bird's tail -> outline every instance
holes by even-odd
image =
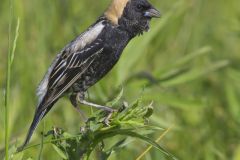
[[[46,115],[49,110],[50,109],[45,108],[47,109],[43,109],[45,110],[39,112],[38,109],[35,113],[34,118],[29,129],[28,133],[24,142],[22,146],[18,148],[18,151],[22,151],[29,142],[31,138],[33,133],[41,119]]]

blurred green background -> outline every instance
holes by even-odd
[[[162,12],[162,18],[152,20],[150,32],[133,40],[125,50],[119,62],[110,74],[89,90],[89,96],[92,101],[103,104],[113,97],[120,88],[124,87],[124,100],[129,101],[135,100],[143,91],[145,103],[154,102],[154,114],[149,123],[166,128],[174,125],[173,129],[162,139],[161,145],[177,157],[184,160],[240,160],[240,50],[240,0],[234,0],[150,0]],[[10,130],[11,144],[19,144],[23,142],[34,113],[36,101],[35,90],[37,86],[54,57],[64,46],[95,21],[105,10],[111,0],[15,0],[13,6],[13,22],[12,33],[14,33],[18,16],[21,22],[12,73],[12,81],[10,103]],[[31,144],[39,143],[41,139],[41,132],[45,123],[45,130],[49,130],[54,126],[58,126],[72,133],[78,132],[82,123],[80,118],[67,99],[61,99],[39,126],[32,139]],[[4,149],[4,115],[3,98],[6,75],[6,65],[8,46],[9,0],[1,0],[0,9],[0,33],[1,37],[0,52],[1,61],[0,66],[0,84],[1,90],[0,103],[0,150]],[[132,141],[122,150],[112,155],[109,159],[134,159],[144,151],[147,145],[140,141]],[[51,146],[45,145],[43,152],[43,159],[60,159]],[[150,160],[164,159],[161,153],[153,148],[143,159]],[[24,158],[31,157],[35,160],[38,155],[39,148],[37,147],[24,152]],[[153,139],[157,139],[161,133],[156,132],[151,135]],[[85,106],[84,111],[90,111]]]

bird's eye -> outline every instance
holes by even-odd
[[[137,7],[138,10],[142,10],[143,8],[144,7],[140,4],[138,4]]]

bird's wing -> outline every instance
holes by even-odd
[[[41,106],[41,110],[45,109],[44,105],[46,107],[60,97],[66,90],[70,88],[72,84],[76,82],[76,81],[88,68],[92,63],[97,56],[99,56],[103,50],[103,49],[100,45],[96,45],[92,48],[87,50],[79,51],[81,52],[76,52],[67,58],[68,59],[60,60],[56,65],[49,77],[48,88],[47,92],[44,98]]]
[[[103,45],[101,37],[99,35],[104,26],[101,24],[97,24],[91,28],[80,36],[67,46],[63,50],[57,58],[56,62],[53,63],[49,72],[45,78],[44,83],[41,83],[39,88],[42,88],[46,90],[43,97],[39,103],[38,108],[40,111],[45,109],[52,103],[58,99],[64,92],[70,88],[72,84],[76,82],[76,81],[88,68],[92,63],[97,56],[104,50]],[[47,83],[47,88],[46,86]]]

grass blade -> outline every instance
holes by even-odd
[[[166,87],[175,86],[180,84],[187,83],[194,80],[198,79],[204,76],[217,71],[228,66],[229,66],[230,62],[227,60],[221,60],[223,61],[216,62],[208,66],[203,68],[204,69],[200,68],[192,69],[192,70],[188,72],[173,79],[169,80],[165,82],[162,82],[161,85]]]
[[[14,58],[16,47],[17,41],[19,34],[20,20],[18,17],[17,24],[15,34],[15,39],[14,37],[13,45],[12,49],[11,56],[10,64],[12,65]]]
[[[177,160],[177,158],[163,148],[157,143],[151,139],[145,136],[139,134],[135,132],[131,132],[125,133],[120,131],[119,134],[126,135],[133,137],[138,138],[148,143],[152,146],[159,150],[160,151],[168,157],[172,159],[173,160]]]
[[[136,160],[140,160],[144,155],[147,155],[145,154],[151,150],[153,146],[152,145],[150,146],[142,153],[136,158]],[[166,131],[162,133],[158,139],[156,141],[157,144],[172,128],[172,127],[173,126],[169,127]]]
[[[8,160],[9,158],[9,134],[10,136],[9,129],[9,103],[10,89],[11,73],[12,65],[14,57],[15,49],[16,49],[16,45],[19,33],[19,29],[20,23],[19,17],[18,19],[16,29],[16,33],[14,39],[13,46],[11,49],[11,23],[12,13],[10,13],[9,33],[9,45],[7,61],[7,68],[6,83],[5,100],[5,159]],[[10,12],[12,12],[12,3],[10,0]]]

